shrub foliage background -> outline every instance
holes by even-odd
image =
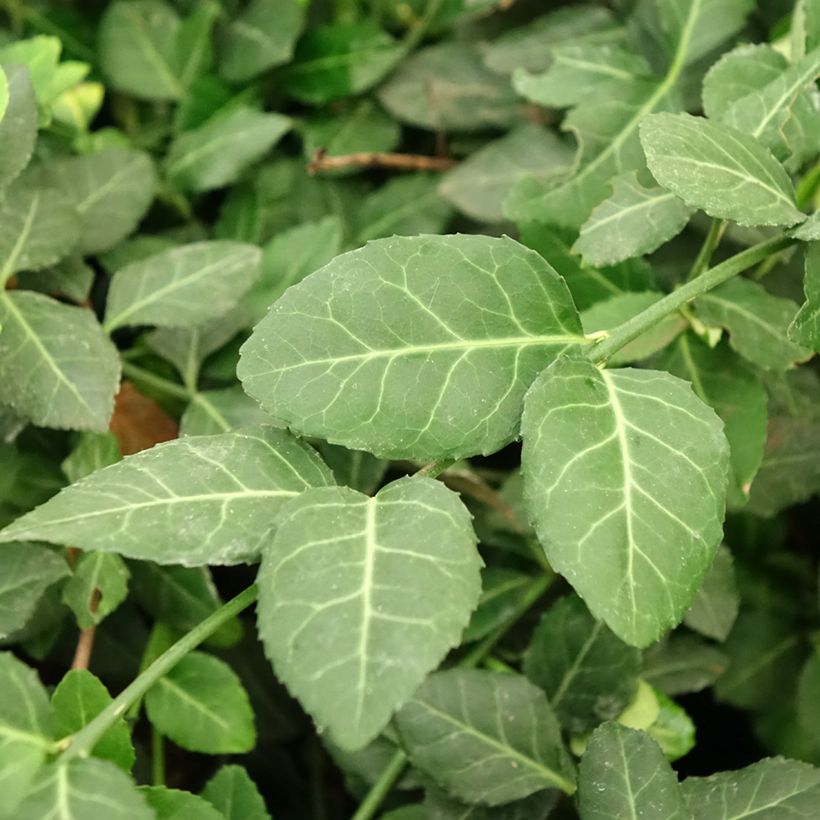
[[[820,804],[820,674],[816,520],[820,473],[820,225],[814,212],[820,195],[820,3],[814,0],[646,0],[553,4],[483,0],[115,0],[111,2],[4,1],[0,36],[0,672],[0,817],[77,819],[452,818],[817,818]]]

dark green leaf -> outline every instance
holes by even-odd
[[[271,820],[265,804],[255,784],[241,765],[225,765],[207,782],[202,792],[202,796],[217,809],[225,820]]]

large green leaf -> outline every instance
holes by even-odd
[[[222,766],[203,788],[202,796],[223,814],[224,820],[270,820],[264,801],[255,784],[243,767],[234,764]]]
[[[528,678],[543,689],[563,726],[572,734],[584,734],[601,722],[616,718],[630,702],[636,690],[641,663],[640,652],[622,642],[600,621],[596,621],[578,597],[571,594],[556,602],[544,615],[535,631],[525,656],[523,669]]]
[[[258,277],[261,254],[254,245],[218,240],[188,244],[122,267],[112,278],[107,300],[105,327],[109,332],[124,325],[151,324],[173,328],[194,326],[225,313],[233,307]]]
[[[8,96],[4,114],[0,120],[0,187],[4,186],[14,179],[28,163],[33,151],[37,135],[38,118],[36,102],[28,70],[19,64],[0,67],[5,77]]]
[[[107,429],[120,376],[120,365],[117,351],[103,332],[92,311],[59,303],[51,298],[32,292],[4,291],[0,298],[0,402],[12,407],[22,416],[39,425],[59,428],[101,430]]]
[[[434,480],[406,478],[388,485],[372,499],[348,488],[319,489],[306,493],[283,508],[272,545],[264,553],[259,578],[259,631],[278,678],[285,683],[323,730],[328,728],[334,741],[344,748],[360,748],[375,738],[397,708],[404,704],[427,675],[459,641],[480,594],[479,559],[468,514],[456,495]]]
[[[804,290],[806,300],[791,322],[788,328],[788,335],[790,339],[816,352],[820,352],[820,242],[815,242],[806,247]]]
[[[460,236],[395,238],[375,242],[340,257],[287,292],[260,323],[243,349],[238,371],[246,390],[276,417],[302,433],[388,457],[430,459],[493,452],[516,437],[522,397],[534,376],[551,358],[570,345],[583,342],[580,323],[565,284],[545,260],[510,239]]]
[[[155,820],[224,820],[223,814],[201,797],[186,791],[159,786],[142,786],[139,790],[141,794],[146,800],[154,814]]]
[[[594,731],[581,761],[579,772],[578,808],[581,820],[620,820],[624,818],[651,817],[666,820],[691,820],[677,777],[657,743],[645,733],[624,727],[616,723],[608,723]]]
[[[689,777],[683,783],[681,787],[694,820],[740,820],[744,818],[765,818],[769,820],[784,818],[791,820],[810,820],[815,817],[820,800],[820,769],[803,762],[778,758],[767,758],[740,770],[720,773],[709,777]]]
[[[0,532],[0,541],[43,540],[166,563],[197,564],[230,564],[255,559],[284,501],[311,487],[330,484],[330,472],[311,449],[283,431],[267,428],[260,431],[185,438],[161,444],[86,477]]]
[[[721,546],[710,569],[697,593],[692,606],[686,614],[683,622],[690,628],[718,641],[724,641],[732,629],[739,610],[739,597],[735,579],[734,567],[731,553],[725,546]]]
[[[479,670],[454,669],[432,674],[398,714],[396,723],[402,745],[415,766],[456,797],[467,802],[497,805],[523,798],[537,791],[559,788],[569,794],[575,790],[572,766],[562,744],[558,722],[542,691],[532,685],[523,676]]]
[[[720,539],[724,511],[728,448],[718,416],[695,396],[688,384],[668,374],[649,370],[600,370],[586,359],[566,354],[543,372],[527,395],[522,426],[523,445],[522,464],[527,504],[550,563],[571,582],[593,612],[627,643],[644,647],[681,620],[714,557]]]
[[[703,210],[713,217],[732,220],[742,225],[793,225],[806,217],[796,208],[792,183],[782,166],[771,153],[752,137],[731,127],[686,114],[671,114],[663,113],[646,118],[640,128],[640,136],[649,169],[660,185],[677,195],[689,206]]]

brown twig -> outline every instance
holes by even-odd
[[[456,164],[454,160],[448,157],[435,157],[402,153],[360,152],[336,156],[327,156],[324,149],[318,149],[307,166],[308,173],[314,175],[319,172],[352,167],[384,168],[397,170],[416,171],[433,171],[442,172],[450,169]]]
[[[72,670],[80,669],[87,670],[89,665],[94,643],[96,629],[96,625],[81,629],[75,651],[74,657],[71,666]],[[92,596],[89,608],[92,613],[96,612],[101,596],[100,590],[96,588],[92,591]]]

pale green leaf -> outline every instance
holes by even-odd
[[[815,242],[806,248],[804,289],[806,301],[800,308],[788,328],[788,338],[816,352],[820,352],[820,242]]]
[[[647,733],[657,742],[665,756],[669,761],[674,761],[688,754],[695,746],[696,727],[693,721],[686,711],[677,703],[661,692],[655,691],[659,707],[658,715],[652,725],[647,729]]]
[[[65,560],[55,552],[41,545],[26,543],[13,543],[0,547],[0,612],[0,638],[4,638],[24,626],[32,615],[42,595],[47,588],[67,575],[69,570]]]
[[[267,428],[257,433],[247,432],[178,439],[124,459],[64,489],[60,494],[0,532],[0,541],[43,540],[166,563],[180,563],[186,565],[232,563],[253,560],[269,537],[268,532],[284,501],[311,487],[330,484],[330,473],[312,450],[284,431]]]
[[[702,96],[704,113],[712,120],[721,120],[734,103],[756,92],[778,77],[788,64],[786,58],[769,44],[751,44],[747,43],[738,46],[725,54],[710,68],[703,80]]]
[[[580,253],[588,264],[595,266],[611,265],[638,256],[652,252],[678,234],[686,225],[693,211],[675,195],[659,187],[644,187],[633,173],[612,179],[612,194],[595,207],[581,229],[579,238],[573,247],[574,251]]]
[[[303,24],[305,4],[299,0],[252,0],[238,17],[227,25],[221,45],[219,68],[224,77],[232,82],[244,82],[273,67],[288,62],[293,55],[294,46]]]
[[[454,796],[467,802],[494,805],[512,802],[544,789],[560,789],[567,793],[575,791],[573,768],[562,745],[559,724],[544,694],[522,676],[480,670],[452,669],[432,674],[397,715],[396,723],[402,745],[414,765]]]
[[[520,105],[507,78],[498,75],[483,66],[479,50],[475,44],[454,41],[438,44],[421,50],[403,62],[399,68],[378,91],[379,100],[392,115],[403,122],[430,130],[455,131],[473,131],[491,127],[498,128],[508,127],[521,118]]]
[[[275,416],[299,432],[386,457],[430,459],[494,452],[517,436],[522,395],[539,370],[564,348],[582,341],[580,323],[565,284],[545,260],[510,239],[460,236],[399,238],[377,241],[340,257],[285,293],[258,326],[243,348],[238,372],[246,390]]]
[[[572,734],[584,734],[601,722],[616,718],[631,701],[636,691],[641,662],[640,652],[622,642],[600,621],[595,620],[578,596],[570,595],[556,601],[544,615],[534,633],[524,658],[523,670],[530,680],[544,690],[563,727]]]
[[[73,612],[80,628],[87,628],[99,623],[125,600],[128,592],[129,571],[120,555],[97,552],[87,552],[82,554],[75,564],[73,574],[63,588],[62,596],[64,601]]]
[[[689,777],[682,783],[682,790],[694,820],[741,820],[754,817],[769,820],[784,818],[791,820],[812,820],[816,815],[820,797],[820,769],[803,762],[778,758],[765,759],[737,771],[722,772],[710,777]]]
[[[691,333],[681,334],[660,359],[662,366],[672,374],[690,382],[694,391],[703,401],[712,406],[724,422],[724,431],[730,447],[730,468],[727,501],[731,507],[741,507],[747,502],[751,484],[761,463],[766,438],[767,406],[766,392],[761,382],[725,344],[712,348]]]
[[[224,820],[224,815],[203,798],[185,791],[158,786],[142,786],[139,790],[154,813],[156,820]]]
[[[702,634],[719,641],[725,640],[731,630],[739,611],[739,596],[735,581],[734,567],[731,554],[725,546],[721,546],[712,565],[695,597],[694,602],[684,618],[685,625]]]
[[[223,114],[218,114],[196,129],[180,134],[170,146],[165,163],[165,173],[173,184],[185,190],[199,192],[220,188],[234,182],[247,167],[263,157],[292,126],[290,118],[276,113],[266,113],[241,105]]]
[[[196,392],[180,420],[180,436],[195,436],[212,435],[237,429],[263,425],[281,427],[251,398],[238,385],[228,388]]]
[[[85,669],[75,669],[67,672],[53,693],[51,703],[54,711],[57,731],[60,737],[66,737],[82,729],[105,708],[111,703],[112,699],[106,688],[95,676]],[[99,758],[109,760],[126,771],[130,771],[135,761],[135,754],[130,735],[130,730],[123,717],[118,717],[100,738],[92,750],[92,756]]]
[[[243,767],[235,764],[222,766],[203,788],[202,796],[217,809],[225,820],[270,820],[270,816],[255,784]]]
[[[43,768],[29,789],[25,800],[14,813],[15,820],[43,820],[48,817],[57,820],[156,820],[154,813],[129,777],[113,763],[95,758],[75,758],[68,761],[58,760]]]
[[[74,448],[67,458],[63,461],[61,467],[68,481],[72,483],[97,470],[121,460],[122,456],[117,439],[111,432],[104,433],[83,433],[78,436]]]
[[[816,211],[799,226],[791,231],[791,235],[805,242],[810,242],[820,240],[820,211]]]
[[[117,271],[113,277],[107,297],[105,327],[109,332],[125,325],[151,324],[174,328],[195,326],[225,313],[234,307],[258,276],[261,256],[258,248],[252,245],[221,240],[214,240],[184,245],[131,264]]]
[[[651,817],[660,820],[691,820],[677,777],[657,743],[645,733],[612,723],[608,723],[594,731],[582,759],[579,770],[578,810],[582,820],[621,820],[625,818]]]
[[[113,400],[119,384],[120,366],[117,351],[103,332],[92,311],[59,303],[46,296],[31,292],[5,291],[0,297],[0,400],[34,423],[43,426],[74,429],[106,430],[113,408]]]
[[[499,222],[503,220],[503,202],[518,179],[533,175],[546,180],[568,172],[572,159],[570,148],[552,133],[535,124],[530,123],[521,126],[502,137],[487,144],[445,175],[439,187],[441,195],[468,216],[483,222]]]
[[[110,148],[99,153],[57,160],[44,167],[45,180],[57,187],[73,201],[80,216],[81,234],[77,251],[83,254],[98,253],[112,248],[133,231],[153,200],[157,179],[152,160],[146,153],[129,148]]]
[[[728,332],[731,347],[747,360],[756,365],[767,370],[784,370],[810,357],[811,351],[789,340],[787,331],[798,310],[798,306],[789,299],[772,295],[759,283],[746,278],[735,278],[696,299],[695,305],[698,316],[706,324],[725,328]]]
[[[712,643],[691,634],[673,634],[667,639],[658,643],[644,653],[643,679],[669,696],[700,691],[712,685],[726,670],[729,660],[726,654]]]
[[[37,106],[28,71],[25,67],[17,65],[0,67],[5,77],[8,98],[4,113],[0,121],[0,187],[5,186],[17,176],[27,165],[32,154],[37,136],[38,119]]]
[[[686,114],[672,114],[664,113],[645,118],[640,127],[640,136],[649,169],[660,185],[679,196],[687,205],[704,211],[713,217],[731,220],[745,226],[766,225],[792,225],[806,218],[795,206],[792,183],[782,166],[763,145],[750,136],[731,127]]]
[[[254,748],[256,735],[253,714],[247,694],[238,677],[226,663],[210,655],[196,651],[187,655],[151,688],[145,696],[145,706],[149,719],[156,729],[183,748],[207,754],[231,754],[247,752]]]
[[[35,290],[42,293],[65,297],[77,304],[83,304],[89,299],[95,276],[95,270],[79,256],[69,255],[54,266],[37,271],[22,271],[17,273],[17,282],[20,287],[27,290]]]
[[[283,508],[272,544],[264,553],[259,576],[259,632],[277,675],[308,711],[322,730],[328,728],[334,741],[344,748],[359,749],[377,736],[396,709],[406,702],[426,676],[458,642],[480,594],[479,572],[480,562],[468,514],[456,495],[434,480],[405,478],[386,486],[373,499],[346,488],[319,489],[306,493]]]
[[[551,565],[569,580],[597,618],[602,619],[622,640],[637,646],[646,646],[682,619],[713,559],[722,534],[729,450],[718,417],[693,394],[688,384],[664,372],[631,369],[601,370],[584,358],[566,355],[545,370],[527,394],[522,425],[523,448],[522,465],[528,507]]]

